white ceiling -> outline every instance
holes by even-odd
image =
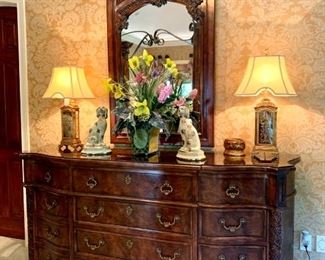
[[[149,33],[149,34],[153,34],[156,29],[164,29],[184,39],[188,39],[192,37],[193,32],[189,31],[189,25],[192,21],[191,17],[188,13],[185,6],[177,3],[169,2],[169,3],[159,8],[150,4],[147,5],[137,11],[130,16],[128,20],[129,26],[127,30],[123,30],[122,34],[127,32],[139,30],[145,31]],[[134,37],[141,39],[143,38],[144,34],[129,34],[127,40],[133,41]],[[160,36],[166,41],[175,41],[176,39],[169,35],[164,35]]]

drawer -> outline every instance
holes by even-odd
[[[41,184],[49,187],[66,190],[69,188],[69,177],[68,172],[69,174],[68,168],[63,166],[49,163],[45,163],[37,161],[35,162],[26,161],[28,169],[28,173],[25,177],[25,183]]]
[[[54,251],[42,245],[43,246],[38,246],[37,252],[38,258],[36,259],[43,260],[68,260],[69,258],[69,254],[68,252],[64,255]]]
[[[66,197],[52,193],[38,191],[36,194],[36,202],[37,212],[39,216],[48,216],[63,217],[67,217],[68,215],[68,201]]]
[[[37,224],[36,233],[38,237],[51,243],[57,246],[60,246],[65,248],[69,248],[69,230],[67,225],[54,223],[54,222],[47,221],[40,219],[38,219]]]
[[[266,258],[266,251],[264,247],[252,246],[223,246],[225,247],[217,246],[212,246],[200,245],[199,248],[199,260],[235,260],[265,260]]]
[[[199,231],[200,237],[204,238],[213,239],[214,238],[219,240],[223,238],[227,240],[233,238],[234,240],[243,239],[249,239],[265,241],[266,237],[267,223],[267,213],[265,210],[251,209],[248,210],[244,209],[223,209],[219,210],[215,209],[201,209],[199,212]]]
[[[78,192],[97,193],[118,196],[122,196],[148,199],[167,200],[189,202],[195,201],[194,186],[194,178],[190,175],[168,175],[157,173],[124,172],[116,171],[118,170],[110,171],[93,171],[85,169],[73,169],[73,190]]]
[[[100,233],[83,230],[77,230],[76,233],[77,245],[76,247],[77,253],[82,255],[83,253],[104,256],[120,259],[139,259],[144,260],[146,259],[151,260],[168,259],[187,260],[192,259],[192,249],[190,244],[178,242],[173,242],[149,239],[145,238],[132,237],[110,233]]]
[[[217,205],[218,204],[236,204],[241,205],[246,204],[265,205],[267,192],[266,193],[267,183],[267,177],[262,176],[260,177],[254,177],[244,176],[232,177],[222,174],[201,174],[199,177],[199,200],[201,203]]]
[[[76,199],[76,215],[77,221],[81,221],[94,222],[102,224],[120,225],[123,226],[161,231],[172,232],[186,234],[192,234],[193,218],[194,211],[192,208],[184,207],[162,206],[153,205],[142,203],[130,203],[111,200],[96,199],[81,197]]]

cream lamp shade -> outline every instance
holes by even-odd
[[[53,98],[64,99],[64,104],[61,108],[61,116],[62,138],[61,142],[59,145],[59,152],[64,153],[80,153],[83,147],[83,145],[80,140],[79,133],[79,108],[75,100],[76,99],[95,98],[87,82],[84,71],[82,68],[68,66],[64,67],[57,67],[53,68],[50,82],[48,87],[42,98]]]
[[[52,71],[51,79],[48,87],[46,91],[43,96],[43,98],[62,98],[60,99],[67,98],[72,99],[95,98],[87,82],[83,68],[73,67],[55,67]]]
[[[296,96],[296,93],[289,79],[288,74],[286,69],[285,60],[284,56],[275,55],[273,56],[259,56],[251,57],[248,62],[247,68],[242,81],[239,87],[235,93],[235,95],[240,96],[256,96],[260,94],[263,90],[267,90],[276,96]]]

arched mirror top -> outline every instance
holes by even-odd
[[[212,147],[214,140],[213,136],[214,128],[214,83],[215,33],[215,0],[107,0],[108,60],[108,69],[109,77],[119,81],[127,73],[125,70],[125,62],[131,53],[124,50],[129,48],[122,36],[126,33],[129,26],[129,18],[142,8],[149,5],[160,8],[173,3],[184,5],[190,17],[193,32],[192,43],[193,47],[191,53],[193,75],[192,76],[192,87],[198,89],[199,93],[199,101],[195,110],[200,113],[198,129],[200,136],[202,147]],[[111,142],[115,144],[124,143],[128,143],[128,138],[125,136],[115,136],[111,133]],[[181,142],[180,136],[176,135],[171,138],[169,138],[167,144]],[[114,128],[117,119],[112,114],[111,119],[111,128]],[[115,101],[111,97],[110,102],[111,108],[115,106]],[[168,19],[168,15],[174,15],[169,11],[165,18]]]
[[[204,17],[204,13],[199,7],[204,0],[147,0],[136,0],[138,1],[130,0],[124,1],[117,1],[121,3],[117,5],[116,14],[117,15],[116,20],[116,28],[120,33],[124,29],[128,28],[128,17],[139,9],[146,5],[151,4],[158,7],[165,5],[169,2],[173,2],[185,5],[188,12],[192,18],[194,23],[200,23]]]

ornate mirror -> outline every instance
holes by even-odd
[[[215,18],[214,14],[215,8],[215,0],[107,0],[108,50],[108,61],[109,77],[115,80],[119,80],[128,74],[126,63],[127,59],[134,54],[138,55],[140,50],[145,48],[159,58],[170,57],[175,60],[184,69],[188,68],[188,64],[191,64],[190,79],[188,83],[190,88],[198,88],[198,96],[199,102],[193,109],[199,112],[199,118],[198,133],[199,131],[202,146],[209,147],[213,146],[214,116],[214,55],[215,46],[214,42]],[[122,135],[118,136],[111,135],[111,142],[115,144],[128,143],[127,137]],[[166,22],[169,18],[176,15],[184,18],[176,24],[167,27]],[[167,143],[175,143],[181,140],[179,136],[175,134],[167,140]],[[172,38],[171,42],[178,42],[179,47],[171,46],[170,47],[167,38]],[[181,34],[179,28],[183,26],[187,27],[187,34]],[[114,115],[110,116],[112,129],[115,125],[116,119]],[[140,23],[145,24],[149,24],[152,28],[151,30],[141,27]],[[111,108],[115,106],[115,102],[113,98],[110,99]],[[183,57],[174,57],[172,56],[183,52]],[[156,43],[150,42],[150,39],[154,39]],[[148,20],[147,22],[143,21],[145,16]],[[186,14],[179,15],[179,11]],[[160,16],[165,19],[156,19]],[[154,17],[150,18],[149,13]],[[164,48],[158,48],[164,45]]]

